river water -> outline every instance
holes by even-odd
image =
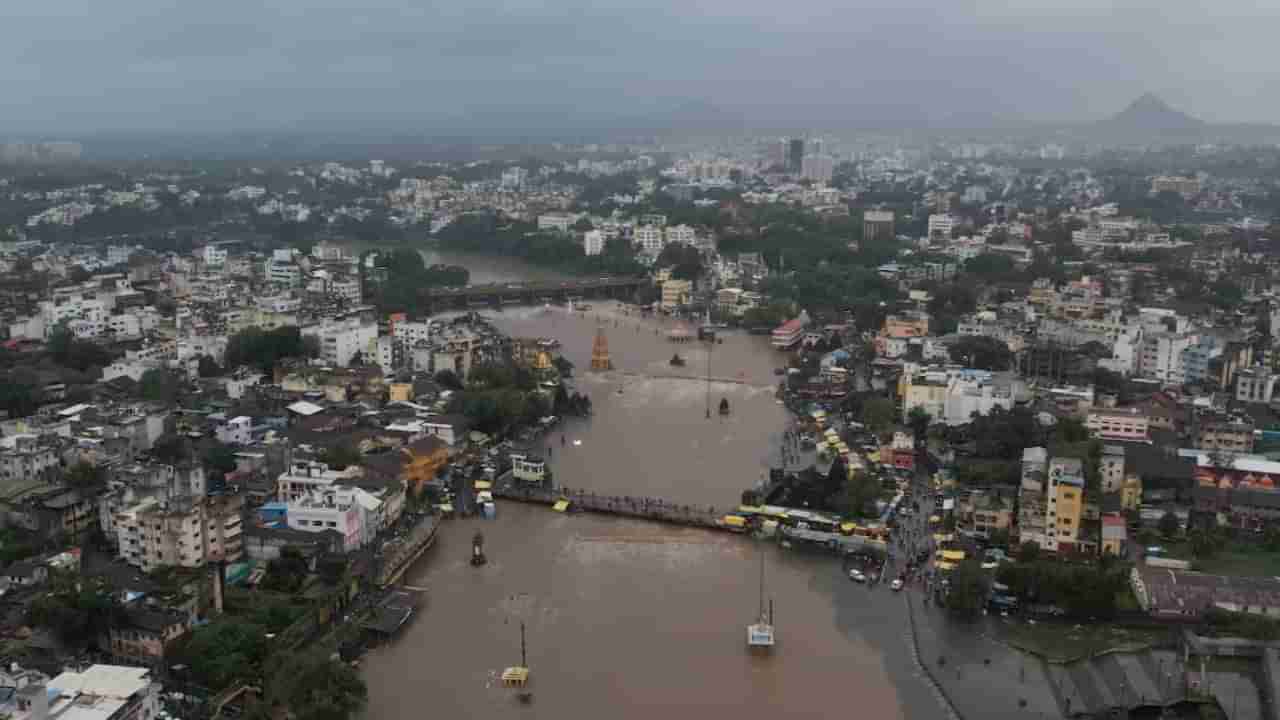
[[[410,573],[405,582],[428,589],[422,611],[395,642],[371,652],[362,667],[371,695],[366,717],[376,720],[418,720],[425,716],[448,718],[633,718],[672,717],[821,718],[853,715],[874,718],[933,718],[946,716],[911,660],[903,596],[851,583],[834,557],[783,551],[741,537],[589,515],[561,515],[542,507],[503,502],[494,521],[463,519],[446,522],[437,544]],[[562,308],[521,308],[493,314],[498,327],[513,335],[554,337],[576,367],[576,387],[592,397],[595,413],[589,420],[570,420],[550,439],[550,467],[560,485],[611,494],[648,495],[679,503],[733,507],[777,459],[777,439],[788,418],[772,394],[781,358],[764,338],[731,333],[710,352],[710,375],[736,380],[710,384],[712,418],[708,420],[707,347],[666,341],[667,323],[618,315],[609,302],[572,315]],[[778,646],[768,658],[746,652],[745,627],[759,614],[761,557],[765,567],[765,594],[775,605]],[[510,262],[435,254],[428,260],[472,267],[474,282],[545,279]],[[519,663],[520,623],[526,624],[534,701],[524,706],[495,680],[504,667]],[[615,371],[590,373],[591,344],[599,327],[606,333]],[[467,563],[474,531],[483,531],[489,564],[476,570]],[[722,397],[730,401],[731,415],[722,419],[714,409]],[[668,364],[676,351],[688,361],[683,369]]]

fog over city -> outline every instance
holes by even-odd
[[[86,0],[51,0],[7,6],[0,31],[0,133],[147,129],[203,131],[280,129],[297,130],[626,128],[683,124],[751,128],[814,126],[833,128],[987,126],[1086,122],[1114,113],[1144,92],[1154,92],[1178,109],[1210,122],[1274,122],[1280,117],[1280,74],[1266,56],[1280,23],[1280,4],[1225,0],[1210,8],[1191,0],[1147,2],[1096,0],[1048,3],[1035,0],[905,0],[889,3],[854,0],[651,2],[558,0],[493,2],[382,0],[230,0],[214,3],[137,0],[124,5]]]

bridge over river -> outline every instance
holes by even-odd
[[[626,276],[622,277],[606,277],[560,282],[533,282],[478,284],[455,288],[441,288],[429,290],[428,295],[435,303],[460,307],[509,304],[533,304],[582,298],[600,298],[625,299],[631,297],[637,289],[649,282],[648,278]]]

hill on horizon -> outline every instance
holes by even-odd
[[[1197,131],[1205,129],[1208,123],[1175,109],[1153,93],[1145,93],[1116,114],[1099,122],[1099,125],[1108,130],[1157,132],[1176,132]]]

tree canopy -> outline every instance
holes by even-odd
[[[268,373],[282,360],[288,358],[301,358],[314,356],[315,348],[304,340],[298,326],[283,326],[272,330],[266,330],[256,327],[247,328],[233,335],[229,338],[225,356],[225,363],[228,368],[233,368],[246,364],[255,366]]]

